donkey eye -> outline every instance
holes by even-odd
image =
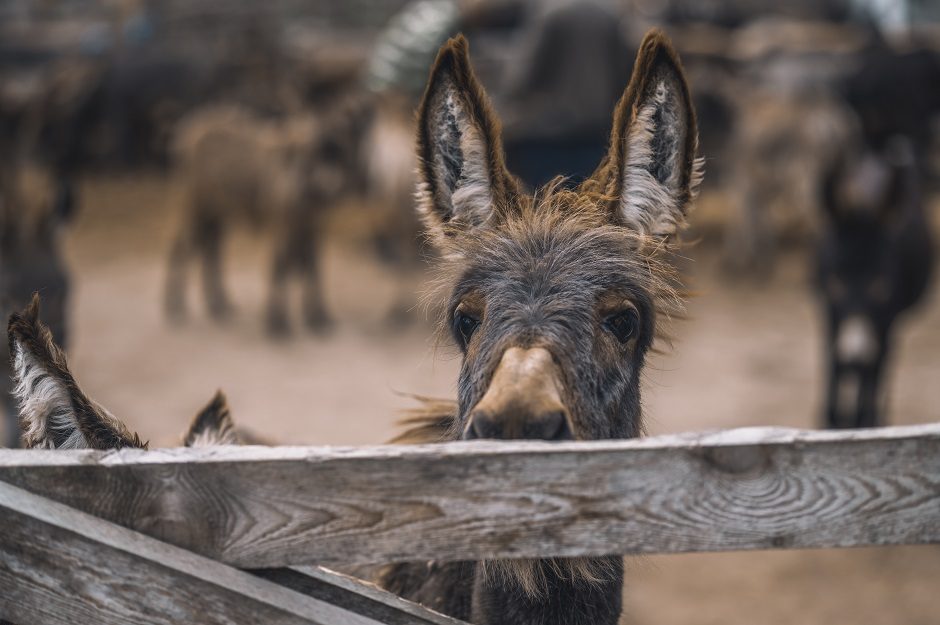
[[[605,320],[604,325],[621,343],[625,343],[635,337],[637,333],[639,324],[639,319],[637,311],[631,308],[611,316]]]
[[[455,333],[464,349],[468,345],[470,340],[480,324],[479,320],[459,310],[455,314],[454,325]]]

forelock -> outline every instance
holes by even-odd
[[[662,323],[682,314],[683,300],[678,273],[672,263],[677,244],[658,237],[644,235],[611,219],[607,199],[601,195],[562,189],[556,181],[531,198],[522,198],[497,221],[484,227],[469,230],[447,240],[437,274],[424,298],[424,306],[435,311],[440,319],[441,337],[448,333],[447,304],[454,291],[467,276],[510,277],[526,272],[534,262],[551,263],[548,269],[560,283],[570,279],[572,287],[602,286],[626,281],[647,295]]]

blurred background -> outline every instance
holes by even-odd
[[[574,183],[591,172],[604,152],[612,107],[625,86],[640,37],[652,25],[664,28],[680,50],[694,95],[707,171],[682,261],[694,296],[688,304],[689,319],[672,328],[676,341],[648,363],[643,398],[650,433],[759,425],[844,427],[940,421],[940,306],[931,287],[940,194],[940,4],[924,0],[640,0],[576,2],[348,0],[241,2],[230,0],[6,0],[0,4],[0,307],[5,317],[39,289],[44,312],[84,389],[155,446],[173,446],[193,414],[220,388],[227,393],[236,422],[255,435],[276,444],[371,444],[390,439],[408,394],[453,397],[459,361],[455,348],[436,344],[419,298],[434,251],[422,246],[413,209],[413,112],[438,45],[458,31],[468,35],[475,67],[504,121],[509,166],[532,188],[563,172]],[[940,549],[928,548],[698,555],[632,559],[624,623],[937,623]],[[12,445],[14,422],[8,416],[0,428]]]

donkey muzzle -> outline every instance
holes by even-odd
[[[464,439],[515,439],[570,440],[574,438],[566,409],[560,397],[560,374],[551,354],[544,348],[527,348],[511,347],[504,353],[494,373],[487,391],[471,412],[464,434]]]

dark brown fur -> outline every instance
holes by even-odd
[[[411,428],[397,440],[407,442],[434,442],[464,438],[573,438],[579,440],[634,437],[643,432],[639,384],[645,356],[664,323],[682,310],[681,291],[670,253],[700,179],[696,123],[688,88],[676,53],[662,32],[652,31],[642,43],[633,76],[614,113],[610,150],[591,178],[572,191],[555,181],[529,197],[506,168],[497,118],[470,66],[466,41],[459,36],[440,49],[419,113],[418,153],[421,158],[420,212],[442,258],[437,283],[428,301],[440,311],[442,337],[450,333],[464,354],[456,404],[428,402],[405,422]],[[614,624],[620,615],[623,569],[620,557],[596,558],[397,564],[382,572],[380,583],[404,596],[479,625]],[[535,366],[548,378],[532,378]]]

